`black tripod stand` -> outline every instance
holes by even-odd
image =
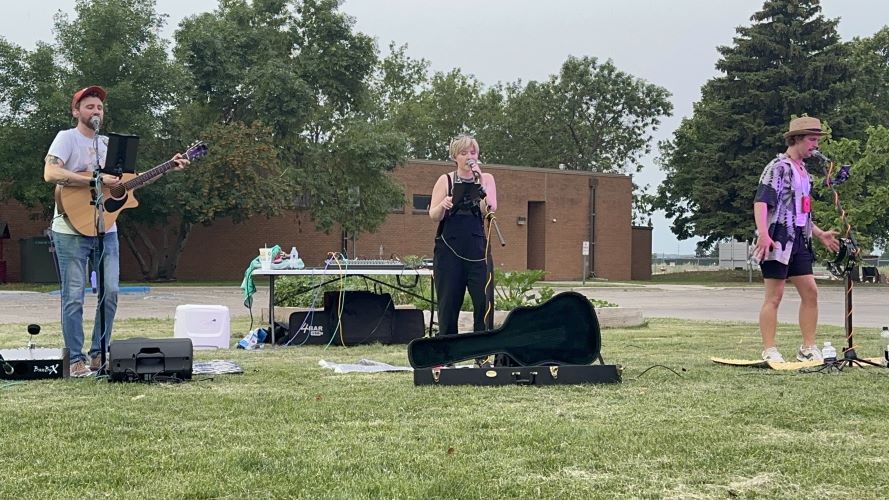
[[[843,349],[843,356],[828,365],[840,371],[847,366],[861,366],[866,365],[882,367],[882,365],[865,359],[859,358],[855,349],[853,333],[853,309],[852,298],[853,286],[852,271],[859,262],[859,249],[852,238],[847,239],[841,239],[841,247],[838,257],[849,251],[850,256],[846,264],[841,271],[845,281],[845,332],[847,344]],[[828,263],[828,267],[836,277],[835,269],[830,266],[834,263]]]

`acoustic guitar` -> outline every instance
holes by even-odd
[[[415,339],[408,346],[409,362],[415,368],[426,368],[496,354],[505,354],[522,366],[556,364],[582,365],[591,363],[599,357],[601,346],[600,327],[593,307],[588,298],[576,292],[562,292],[539,306],[520,307],[511,312],[499,328],[489,331]]]
[[[139,203],[132,191],[141,187],[151,180],[165,174],[176,167],[176,162],[170,160],[141,174],[122,174],[122,184],[113,187],[103,186],[103,192],[104,224],[106,229],[110,228],[124,209],[136,207]],[[65,216],[72,227],[81,234],[85,236],[97,236],[96,219],[96,209],[93,203],[93,188],[89,186],[56,186],[55,197],[59,212]],[[187,160],[192,161],[205,155],[209,149],[205,143],[198,141],[191,145],[183,155]],[[93,172],[81,172],[77,174],[86,177],[93,177]]]

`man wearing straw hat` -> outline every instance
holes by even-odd
[[[820,120],[813,117],[803,116],[792,120],[784,136],[787,149],[771,161],[762,172],[754,201],[754,216],[756,224],[757,238],[752,257],[760,262],[765,290],[765,298],[760,312],[759,321],[763,347],[762,358],[767,361],[784,362],[776,344],[777,314],[787,280],[793,284],[800,296],[799,323],[803,341],[795,356],[799,361],[822,360],[822,355],[816,344],[816,331],[818,315],[817,288],[812,267],[814,256],[811,243],[813,236],[834,253],[840,248],[836,230],[824,231],[812,222],[811,203],[812,182],[804,162],[818,147],[822,132]]]

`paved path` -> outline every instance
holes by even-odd
[[[763,295],[762,286],[718,287],[691,285],[659,285],[580,287],[574,288],[590,297],[607,300],[621,306],[641,308],[646,318],[664,317],[699,320],[722,320],[756,322]],[[245,316],[250,313],[243,305],[243,296],[240,288],[232,287],[154,287],[147,293],[125,293],[120,296],[118,314],[119,318],[174,318],[177,305],[184,304],[211,304],[228,306],[233,316]],[[0,323],[35,323],[59,321],[59,295],[30,292],[0,292]],[[859,285],[853,291],[853,321],[855,326],[870,327],[889,325],[889,289]],[[820,287],[819,323],[842,326],[845,320],[844,291],[843,287]],[[799,299],[794,289],[788,288],[779,313],[779,322],[796,323]],[[261,309],[268,301],[267,289],[261,286],[254,297],[253,317],[259,318]],[[96,302],[95,295],[88,294],[85,308],[91,316]]]
[[[130,318],[175,318],[176,306],[185,304],[224,305],[228,307],[232,316],[248,316],[250,311],[243,305],[243,291],[237,287],[186,287],[151,287],[147,293],[123,293],[119,296],[117,317],[125,319]],[[34,323],[59,321],[60,313],[60,299],[57,294],[30,292],[0,292],[0,323]],[[253,315],[258,320],[260,316],[260,309],[268,304],[267,287],[259,288],[254,296]],[[87,293],[84,309],[91,319],[95,310],[97,298],[95,294]]]
[[[716,287],[693,285],[645,285],[628,287],[599,287],[578,289],[589,297],[606,300],[623,307],[640,307],[645,317],[663,317],[702,320],[721,320],[757,322],[764,292],[762,286]],[[871,287],[860,285],[853,288],[853,326],[868,327],[879,327],[889,324],[889,289],[882,287]],[[845,288],[841,286],[819,287],[819,324],[842,326],[845,321]],[[779,312],[779,322],[796,324],[798,320],[799,296],[790,285],[786,290]]]

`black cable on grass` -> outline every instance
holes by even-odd
[[[679,377],[683,377],[680,373],[673,369],[669,367],[664,365],[657,364],[649,367],[644,370],[636,377],[629,380],[637,380],[647,373],[649,371],[654,368],[663,368],[669,371]],[[679,368],[683,372],[688,371],[684,368]]]

